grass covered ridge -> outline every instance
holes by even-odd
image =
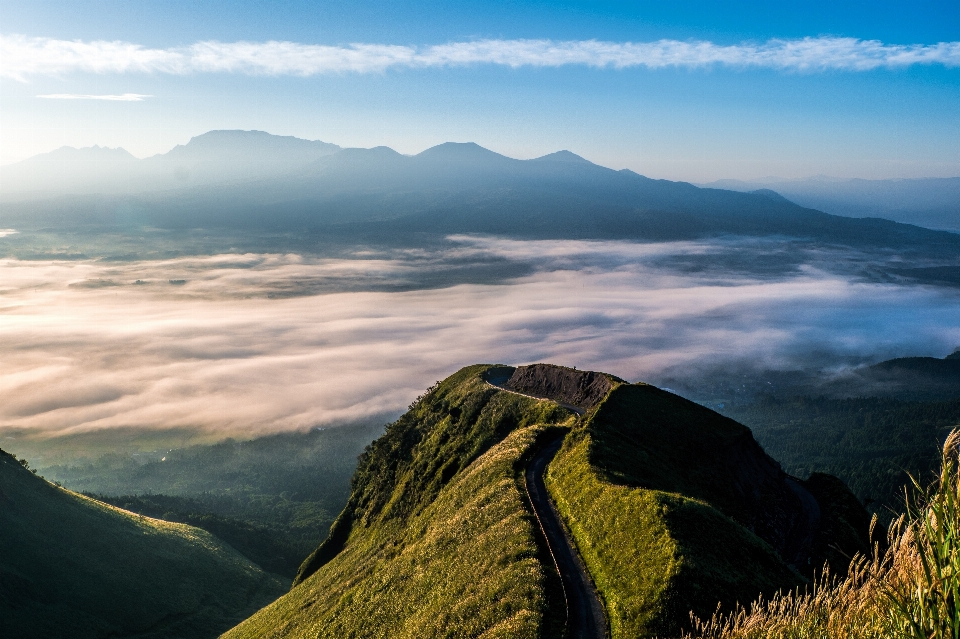
[[[0,584],[0,635],[14,637],[78,638],[120,636],[144,636],[210,637],[223,630],[282,592],[283,580],[267,573],[206,532],[192,527],[138,516],[50,484],[29,471],[10,455],[0,451]]]
[[[361,455],[349,499],[325,542],[303,563],[293,590],[225,635],[229,639],[272,637],[545,637],[562,635],[563,599],[549,557],[544,557],[523,485],[523,469],[538,440],[563,427],[570,432],[547,471],[547,487],[568,526],[605,602],[613,638],[677,634],[691,614],[712,615],[720,601],[730,610],[735,604],[794,587],[804,580],[782,557],[797,555],[797,539],[805,540],[807,557],[815,535],[816,500],[764,453],[745,426],[653,386],[616,382],[599,404],[580,420],[558,403],[505,392],[484,382],[488,378],[507,379],[515,369],[473,365],[434,386]],[[842,508],[824,514],[832,529],[846,531]],[[825,480],[818,493],[846,495],[846,487]]]
[[[361,423],[309,431],[272,434],[245,441],[228,440],[212,444],[200,444],[169,450],[166,446],[148,452],[100,454],[93,459],[67,461],[54,440],[47,443],[45,455],[48,465],[37,464],[42,475],[74,490],[139,514],[202,528],[222,539],[264,569],[294,579],[304,558],[316,548],[350,496],[350,479],[355,470],[357,455],[384,430],[382,425],[374,426]],[[97,443],[94,434],[85,439],[66,438],[62,447]],[[49,465],[50,459],[59,459],[60,465]],[[152,445],[146,433],[144,445]],[[36,449],[40,442],[31,442]]]
[[[588,461],[589,435],[582,431],[574,435],[550,465],[546,480],[549,490],[578,547],[605,604],[612,637],[623,638],[673,633],[688,618],[691,609],[706,615],[715,610],[718,602],[751,601],[759,592],[769,593],[798,584],[799,579],[766,543],[706,503],[677,494],[612,484],[599,475]]]
[[[675,634],[689,623],[689,612],[709,616],[721,601],[726,608],[802,584],[804,578],[783,559],[795,553],[807,515],[778,464],[765,455],[746,427],[682,398],[645,384],[619,384],[581,421],[548,469],[546,483],[604,600],[613,638]],[[828,529],[848,533],[842,509],[820,508]],[[827,540],[813,539],[813,552],[829,547],[837,536]],[[842,538],[855,546],[850,554],[865,546],[856,534]],[[848,493],[843,486],[829,488]],[[812,558],[820,567],[823,558]]]
[[[302,581],[287,594],[226,634],[229,639],[252,637],[445,637],[460,636],[517,638],[541,636],[563,620],[563,600],[537,542],[535,524],[526,505],[522,479],[525,457],[541,436],[572,420],[572,413],[551,402],[535,400],[500,391],[484,383],[480,375],[490,367],[476,366],[464,369],[433,388],[364,453],[354,480],[354,491],[328,542],[304,566]]]

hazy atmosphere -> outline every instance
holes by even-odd
[[[543,359],[655,382],[733,367],[755,371],[840,371],[903,355],[945,356],[960,344],[956,326],[957,236],[918,229],[960,230],[960,49],[957,6],[934,2],[917,11],[897,3],[823,5],[822,12],[739,3],[623,6],[603,3],[419,4],[403,9],[360,3],[260,5],[102,2],[1,3],[0,199],[3,353],[1,424],[25,432],[75,432],[107,427],[192,428],[225,434],[278,431],[396,416],[425,386],[471,362],[531,363]]]
[[[903,0],[453,1],[0,0],[0,637],[51,639],[452,639],[758,639],[956,639],[960,624],[960,130],[960,2]]]

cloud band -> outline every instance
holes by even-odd
[[[126,93],[117,95],[113,94],[103,95],[77,94],[51,94],[37,95],[36,98],[50,99],[73,100],[91,100],[114,101],[133,101],[138,102],[154,96],[143,94]]]
[[[374,73],[403,68],[436,68],[488,64],[512,67],[556,67],[576,65],[600,68],[696,68],[712,66],[799,71],[861,71],[904,68],[916,65],[960,66],[960,42],[902,45],[853,38],[823,37],[723,45],[705,41],[658,40],[653,42],[555,41],[547,39],[489,40],[450,43],[425,47],[375,44],[332,46],[279,41],[227,43],[207,40],[183,48],[153,49],[129,42],[64,40],[10,35],[0,37],[0,76],[23,81],[32,76],[57,76],[69,73],[147,73],[184,74],[213,72],[271,76],[307,76],[342,73]]]

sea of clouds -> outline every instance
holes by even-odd
[[[397,414],[430,384],[473,362],[520,364],[542,361],[609,372],[632,381],[657,378],[660,373],[733,362],[775,369],[875,361],[898,355],[944,355],[960,344],[960,294],[954,289],[880,282],[828,266],[841,260],[820,250],[788,250],[774,241],[642,244],[626,242],[530,241],[459,237],[443,250],[361,255],[341,259],[275,254],[218,255],[160,260],[116,262],[97,260],[0,260],[0,426],[62,434],[113,427],[194,428],[233,436],[301,428]],[[456,279],[465,264],[502,265],[500,277]]]

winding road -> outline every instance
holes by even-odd
[[[562,446],[564,436],[560,436],[539,447],[525,469],[525,484],[530,503],[543,535],[543,539],[560,577],[566,606],[566,635],[572,639],[607,639],[608,630],[604,607],[584,564],[545,487],[544,474],[546,468]],[[789,564],[798,566],[809,558],[821,520],[820,506],[814,496],[795,478],[787,477],[785,486],[795,494],[800,506],[800,517],[794,524],[782,552]],[[552,398],[529,394],[510,388],[508,378],[485,377],[486,383],[498,390],[540,401],[553,401],[581,416],[586,412],[583,407],[560,402]],[[528,375],[526,379],[520,378],[521,388],[531,386]],[[532,386],[550,388],[550,383]],[[569,391],[561,390],[560,394],[570,396]],[[581,391],[573,397],[585,397]]]
[[[604,639],[608,636],[603,606],[590,578],[571,541],[547,492],[543,478],[544,469],[559,449],[563,440],[562,435],[538,451],[527,466],[525,477],[528,496],[561,580],[566,602],[568,635],[572,639]]]
[[[604,639],[608,636],[606,619],[603,605],[590,577],[545,487],[543,475],[546,467],[559,450],[564,439],[562,435],[540,447],[525,469],[525,483],[528,496],[548,550],[560,577],[567,611],[566,625],[569,639]],[[537,397],[511,390],[488,380],[488,384],[502,391],[542,401],[555,401],[548,398]],[[580,416],[585,412],[582,408],[566,404],[560,404]]]

